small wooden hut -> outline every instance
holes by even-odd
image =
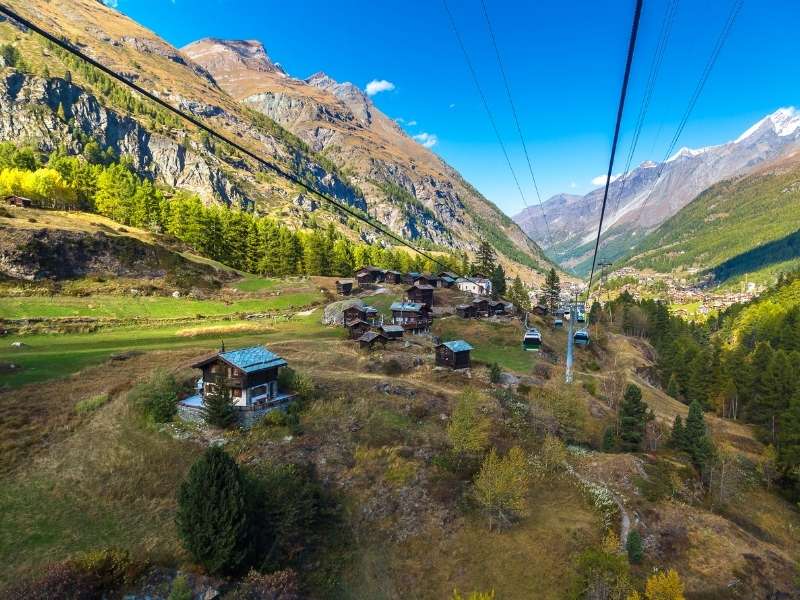
[[[359,345],[361,349],[372,350],[375,345],[379,344],[384,347],[388,341],[387,337],[381,333],[373,331],[368,331],[358,338]]]
[[[434,287],[430,285],[416,283],[416,284],[407,289],[406,294],[410,301],[427,305],[428,307],[432,307],[434,303]]]
[[[381,331],[385,337],[389,340],[401,339],[403,336],[404,328],[400,325],[396,325],[386,324],[381,326]]]
[[[346,326],[348,330],[350,339],[358,339],[365,333],[371,330],[371,325],[366,321],[358,319],[360,320],[350,321],[352,322],[347,322]]]
[[[336,289],[338,294],[344,296],[349,296],[352,292],[354,284],[355,282],[351,279],[336,280]]]
[[[471,367],[470,351],[474,348],[463,340],[455,340],[442,343],[436,346],[436,364],[440,366],[446,366],[455,369],[462,369]]]
[[[456,313],[459,317],[466,318],[474,318],[476,315],[476,310],[473,304],[461,304],[456,306]]]

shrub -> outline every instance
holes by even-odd
[[[640,564],[643,558],[643,549],[641,536],[638,531],[639,530],[632,529],[627,536],[626,545],[626,550],[629,561],[633,564]]]
[[[449,424],[447,428],[447,435],[454,452],[458,455],[479,453],[484,451],[488,444],[490,423],[488,419],[480,415],[479,408],[479,394],[473,390],[466,390],[459,395]]]
[[[390,359],[383,364],[383,370],[386,375],[395,376],[401,374],[403,370],[402,366],[398,360],[394,359]]]
[[[104,392],[79,401],[75,405],[74,410],[76,414],[83,415],[94,411],[107,402],[110,398],[109,394]]]
[[[186,577],[182,575],[178,575],[173,581],[171,587],[167,600],[193,600],[194,595]]]
[[[677,572],[673,568],[666,572],[659,572],[652,575],[648,578],[645,589],[645,596],[646,600],[685,600],[684,587]]]
[[[575,576],[571,597],[578,598],[625,598],[631,589],[629,577],[629,566],[624,556],[595,549],[590,549],[580,554],[577,559],[575,567]]]
[[[250,552],[251,542],[244,480],[235,461],[219,446],[212,446],[192,465],[185,481],[181,484],[178,495],[178,508],[176,518],[177,529],[184,546],[194,560],[202,565],[212,574],[228,574],[238,572],[245,564]]]
[[[526,498],[530,481],[529,465],[522,449],[514,446],[505,457],[500,457],[493,448],[484,461],[475,480],[475,497],[490,517],[490,525],[496,522],[501,526],[509,525],[524,512],[526,505]]]
[[[539,452],[539,458],[546,472],[551,473],[555,472],[563,468],[567,458],[567,449],[563,442],[555,436],[551,435],[546,435]]]
[[[177,412],[178,393],[181,388],[173,375],[162,369],[157,369],[148,380],[137,385],[128,393],[128,400],[150,420],[156,423],[162,423],[170,421]]]
[[[494,384],[499,383],[502,373],[501,366],[496,362],[489,365],[489,376],[490,382]]]
[[[278,383],[279,389],[297,394],[299,400],[304,401],[312,399],[315,389],[314,381],[307,375],[288,367],[286,367],[280,370],[278,378]]]

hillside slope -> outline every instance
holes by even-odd
[[[604,226],[603,256],[613,260],[627,254],[647,232],[651,231],[675,214],[708,187],[730,177],[744,175],[800,147],[800,113],[794,106],[778,110],[757,122],[735,140],[722,144],[694,149],[682,148],[662,164],[647,160],[625,176],[612,181],[609,190],[609,203]],[[604,188],[599,188],[584,196],[561,194],[548,199],[544,205],[555,244],[550,248],[541,213],[537,208],[529,208],[514,217],[515,221],[530,235],[545,248],[550,256],[582,275],[591,265],[591,249],[596,231]]]
[[[399,167],[387,156],[369,177],[348,177],[342,168],[350,165],[342,160],[340,166],[261,112],[229,95],[207,70],[149,31],[118,12],[92,0],[59,3],[37,0],[11,3],[13,9],[50,31],[57,31],[88,54],[269,159],[308,184],[388,224],[396,232],[424,245],[474,250],[483,235],[506,257],[508,265],[538,266],[544,260],[538,248],[518,227],[446,166],[436,173],[425,172],[423,180],[432,181],[425,194],[404,180],[393,186],[379,172],[397,172]],[[207,202],[219,202],[277,216],[297,228],[308,224],[310,217],[344,223],[346,218],[320,210],[320,200],[310,198],[300,187],[248,161],[231,148],[189,128],[174,116],[145,102],[117,84],[8,20],[0,24],[0,42],[14,45],[23,56],[19,64],[4,66],[0,82],[0,139],[31,142],[48,151],[61,146],[78,153],[90,139],[131,160],[135,170],[169,186],[195,191]],[[351,234],[368,241],[380,239],[370,227],[355,225]],[[318,88],[303,83],[304,93]],[[319,89],[320,98],[334,97]],[[408,147],[417,146],[412,140],[404,138]],[[376,119],[385,125],[389,120],[382,116]]]
[[[761,273],[769,279],[777,270],[786,270],[800,261],[800,241],[797,233],[800,228],[800,150],[747,175],[724,181],[709,188],[643,240],[638,250],[625,264],[639,268],[650,268],[664,272],[675,270],[710,270],[718,283],[741,275]]]
[[[391,119],[382,113],[362,90],[350,83],[338,83],[321,71],[303,80],[292,77],[270,59],[260,42],[206,38],[181,49],[185,55],[210,73],[223,89],[246,105],[278,122],[346,172],[364,193],[377,219],[410,238],[424,237],[438,243],[450,246],[462,239],[473,250],[476,236],[486,237],[505,257],[530,266],[546,260],[539,249],[512,221],[471,186],[451,167],[435,154],[411,138]],[[525,258],[526,254],[535,257],[535,262]]]

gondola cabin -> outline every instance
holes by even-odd
[[[388,341],[387,337],[381,333],[373,331],[368,331],[358,338],[360,349],[365,350],[372,350],[377,345],[384,347]]]
[[[527,351],[540,351],[542,344],[542,337],[538,329],[534,328],[530,328],[524,333],[522,348]]]
[[[585,329],[580,329],[574,333],[573,338],[574,343],[579,346],[584,346],[588,345],[590,340],[588,331]]]
[[[563,328],[563,320],[559,318],[556,318],[553,323],[555,328]]]
[[[341,280],[336,280],[336,289],[338,294],[343,296],[347,296],[351,295],[353,288],[355,282],[351,279],[345,279]]]
[[[471,364],[470,351],[474,348],[463,340],[455,340],[442,343],[436,346],[436,364],[439,366],[444,366],[456,369],[461,369],[470,368]]]
[[[581,312],[577,312],[576,317],[577,322],[581,323],[585,323],[586,319],[585,313]]]
[[[417,283],[406,290],[406,294],[409,300],[432,307],[434,303],[434,287],[430,285]]]

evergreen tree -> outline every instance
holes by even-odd
[[[588,322],[593,325],[599,323],[602,317],[602,308],[599,302],[593,302],[590,309],[588,316]]]
[[[554,268],[551,269],[546,277],[544,293],[548,307],[551,313],[554,313],[558,307],[560,300],[561,287],[560,283],[560,279]]]
[[[509,294],[509,300],[519,309],[523,311],[529,311],[531,308],[530,298],[519,276],[516,276],[512,284]]]
[[[770,366],[773,356],[773,350],[768,342],[759,342],[750,356],[751,374],[750,388],[745,391],[745,396],[749,400],[744,408],[746,420],[767,428],[771,420],[772,412],[768,399],[773,386],[769,380],[770,372]]]
[[[787,477],[796,479],[800,478],[800,432],[800,392],[791,401],[788,408],[783,412],[780,418],[780,427],[778,437],[778,463],[782,471]]]
[[[628,534],[626,542],[626,550],[629,561],[633,564],[638,564],[642,562],[644,552],[640,533],[636,529],[632,529]]]
[[[485,276],[489,277],[494,273],[496,262],[496,257],[494,249],[487,240],[482,240],[477,253],[477,269]]]
[[[491,273],[492,293],[492,297],[497,298],[506,294],[506,280],[504,268],[499,264],[497,264]]]
[[[206,390],[204,396],[203,413],[204,419],[208,424],[224,429],[229,427],[235,422],[235,408],[234,410],[230,389],[221,382],[209,381],[206,386]]]
[[[193,559],[215,575],[236,573],[244,567],[250,548],[249,532],[244,481],[236,463],[223,449],[216,445],[210,447],[192,466],[185,481],[181,484],[178,495],[178,507],[176,517],[177,530],[184,546]]]
[[[713,457],[714,452],[713,445],[709,436],[708,436],[702,408],[699,402],[695,400],[689,406],[689,410],[684,431],[684,450],[689,453],[695,465],[702,468],[707,465],[708,461]]]
[[[620,449],[625,452],[640,452],[644,438],[645,428],[647,420],[647,405],[643,402],[640,387],[630,383],[626,390],[620,408]]]
[[[686,451],[687,449],[685,429],[683,424],[683,420],[681,416],[677,415],[674,420],[670,438],[670,445],[677,450]]]
[[[680,399],[680,390],[675,372],[670,375],[670,376],[666,391],[668,395],[676,399]]]
[[[617,444],[617,439],[616,432],[614,427],[608,427],[604,432],[602,443],[602,448],[603,452],[614,452],[616,448]]]

